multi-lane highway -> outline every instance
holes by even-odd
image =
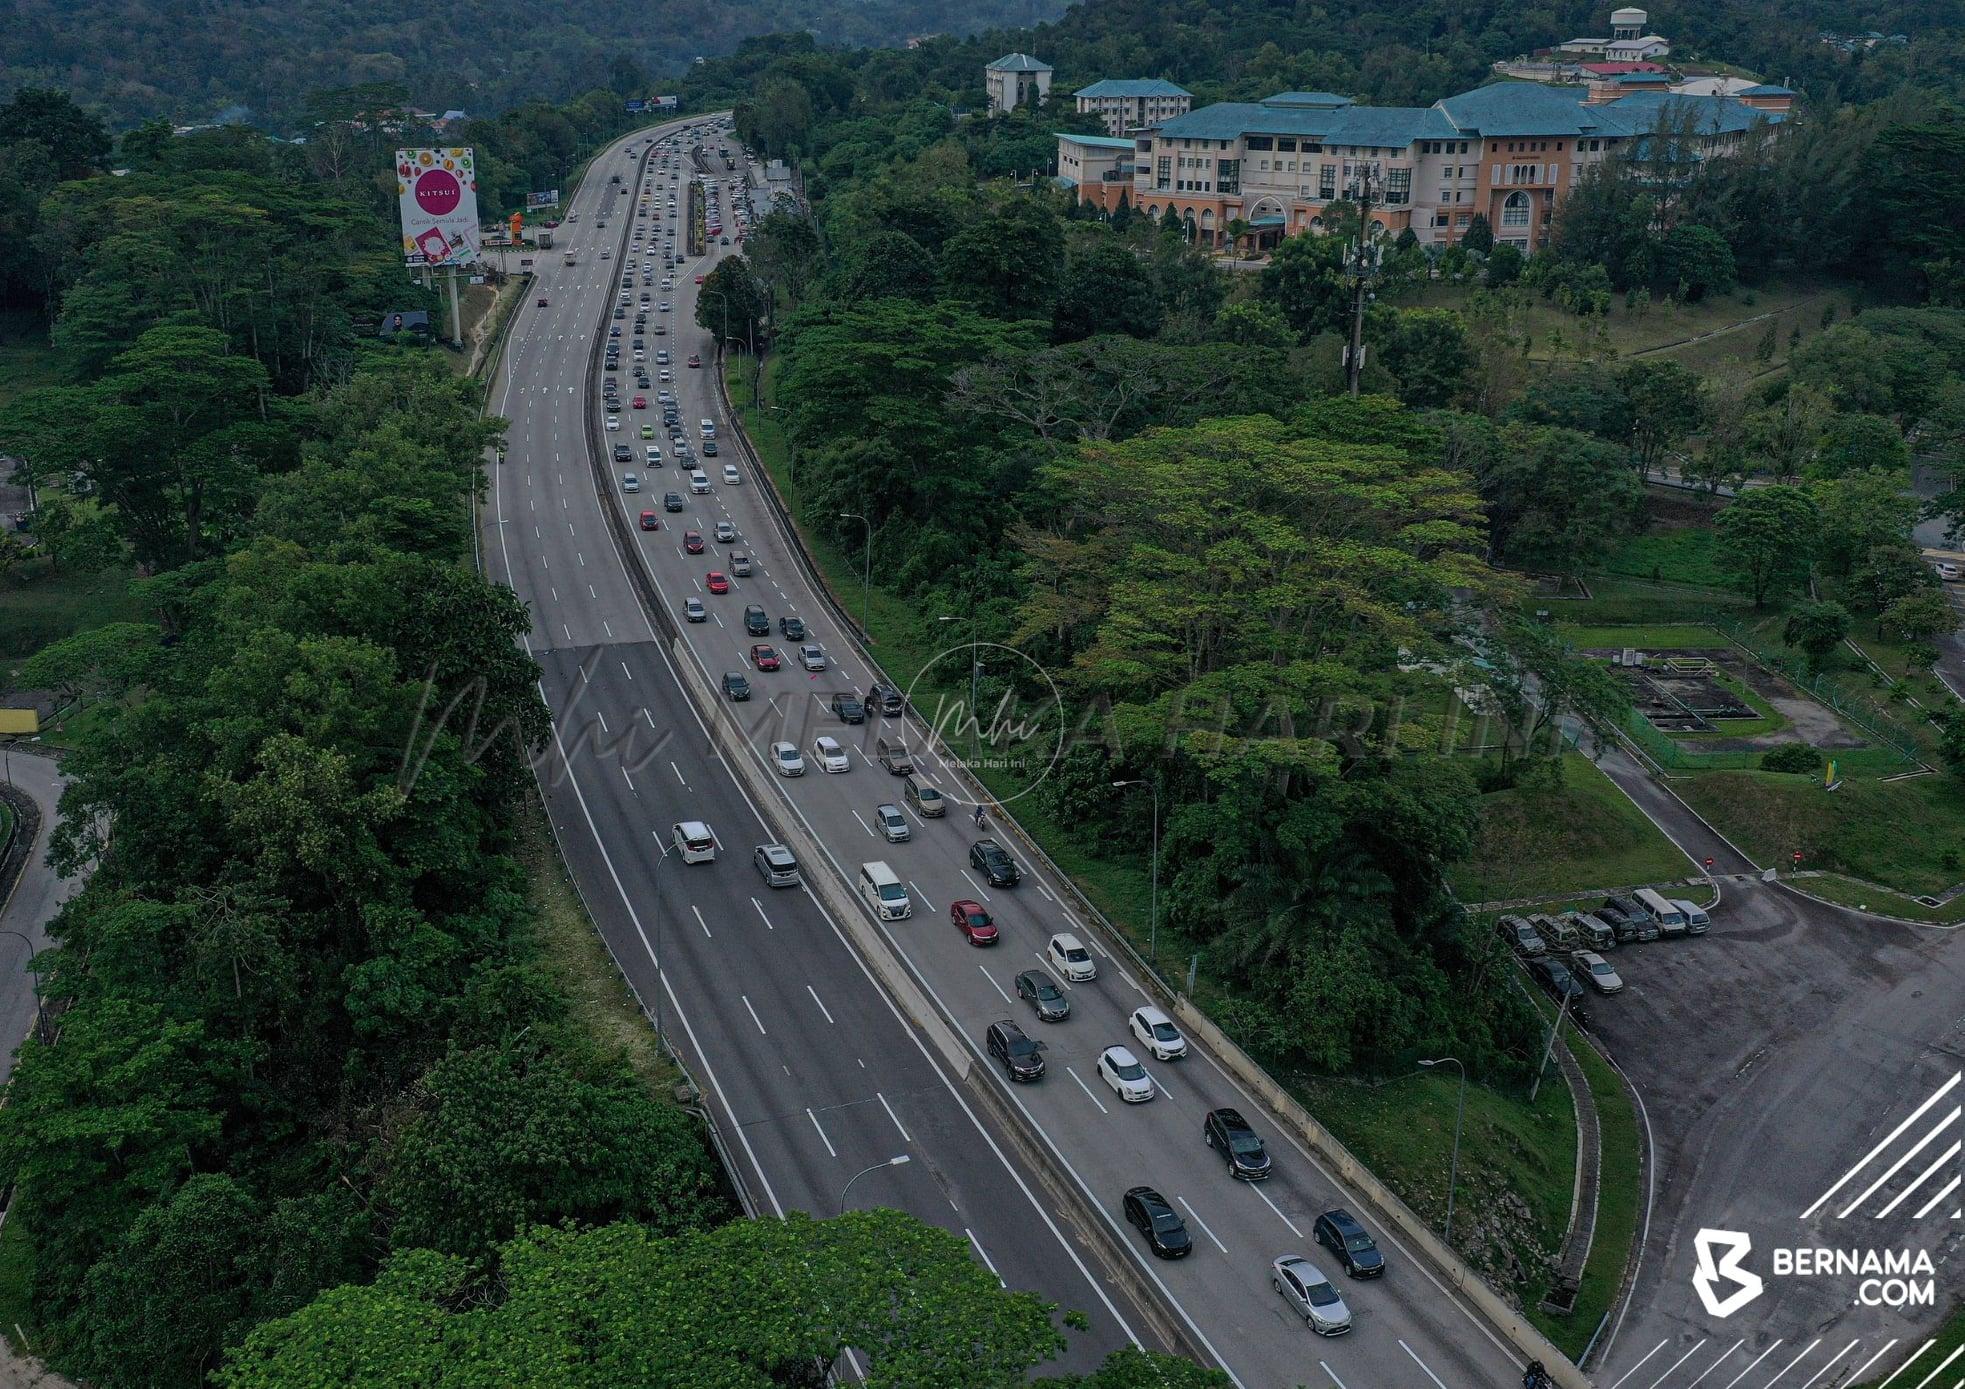
[[[962,815],[911,823],[911,842],[890,845],[873,833],[873,807],[898,800],[898,781],[867,754],[901,725],[928,781],[959,785],[912,720],[840,725],[826,704],[833,691],[864,690],[874,671],[805,577],[748,464],[732,447],[710,370],[681,367],[692,352],[713,365],[713,341],[694,326],[695,282],[724,250],[674,268],[675,288],[649,291],[669,332],[648,342],[672,353],[684,427],[713,419],[724,450],[704,463],[714,485],[694,496],[674,466],[648,467],[637,428],[660,411],[623,410],[618,434],[636,458],[595,475],[587,439],[602,408],[597,348],[621,289],[640,299],[643,254],[630,240],[633,227],[664,233],[685,210],[690,161],[681,149],[673,215],[668,172],[652,173],[654,220],[638,221],[643,135],[603,153],[574,200],[576,267],[540,262],[541,309],[529,297],[515,325],[491,401],[512,423],[505,463],[494,466],[482,533],[485,570],[527,600],[559,745],[540,773],[564,851],[613,953],[701,1080],[759,1208],[833,1211],[849,1178],[895,1155],[911,1160],[858,1178],[849,1202],[898,1206],[963,1234],[1002,1279],[1092,1314],[1094,1329],[1074,1353],[1086,1361],[1130,1337],[1155,1342],[1122,1288],[1145,1279],[1190,1342],[1245,1386],[1452,1389],[1519,1384],[1519,1358],[1390,1231],[1375,1229],[1391,1272],[1374,1283],[1345,1280],[1310,1235],[1319,1212],[1356,1202],[1199,1048],[1179,1062],[1147,1062],[1159,1093],[1147,1104],[1125,1105],[1094,1073],[1101,1050],[1130,1040],[1126,1018],[1148,996],[1072,914],[1065,889],[1030,862],[1016,888],[992,889],[969,866],[973,828]],[[814,894],[766,888],[749,857],[775,821],[820,849],[805,871],[850,884],[864,860],[886,859],[910,888],[914,916],[876,929],[970,1055],[944,1056],[901,1016]],[[1072,1017],[1044,1027],[1014,997],[1014,981],[1058,930],[1076,930],[1095,946],[1098,978],[1068,986]],[[1356,1320],[1349,1336],[1319,1339],[1270,1290],[1270,1261],[1283,1253],[1304,1253],[1333,1275]],[[802,620],[830,657],[825,672],[752,670],[741,613],[750,604]],[[1201,1138],[1205,1112],[1236,1105],[1269,1139],[1276,1175],[1260,1185],[1233,1181]],[[1124,1190],[1142,1182],[1165,1192],[1194,1234],[1195,1254],[1175,1263],[1150,1259],[1120,1213]],[[744,669],[756,694],[739,714],[749,768],[727,766],[688,694]],[[1011,1017],[1049,1045],[1047,1077],[1015,1088],[981,1050],[986,1026]],[[602,510],[656,511],[661,529],[634,531],[634,556],[683,638],[673,649],[642,604]],[[989,1110],[1012,1112],[1072,1201],[1047,1190],[993,1131]],[[722,846],[716,863],[685,865],[667,846],[671,823],[704,819]],[[956,898],[985,902],[1003,935],[991,949],[971,947],[947,919]],[[824,775],[810,754],[821,732],[847,746],[851,770]],[[776,777],[767,749],[782,738],[806,751],[806,775]],[[705,580],[739,549],[754,569],[715,595]],[[1127,1279],[1108,1277],[1099,1251],[1118,1247],[1131,1262]],[[1104,1226],[1097,1240],[1069,1227],[1074,1208]],[[688,599],[708,607],[708,621],[682,621]],[[703,534],[705,554],[686,553],[684,531]],[[684,494],[682,512],[662,511],[666,491]],[[735,542],[713,541],[718,521],[734,528]],[[623,472],[639,474],[640,492],[622,491]]]

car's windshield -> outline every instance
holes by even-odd
[[[1312,1305],[1322,1307],[1339,1303],[1341,1299],[1328,1282],[1320,1281],[1307,1285],[1306,1294]]]
[[[1177,1040],[1179,1035],[1176,1030],[1170,1023],[1159,1022],[1152,1025],[1151,1029],[1154,1037],[1161,1041],[1170,1041]]]
[[[1089,960],[1089,954],[1084,948],[1075,946],[1067,948],[1064,952],[1066,958],[1074,963]]]
[[[880,887],[880,897],[886,901],[899,901],[905,899],[905,890],[897,884]]]
[[[1263,1150],[1263,1144],[1254,1134],[1243,1131],[1230,1133],[1229,1140],[1231,1151],[1239,1155],[1259,1155]]]
[[[1034,986],[1036,994],[1040,999],[1049,1000],[1054,1000],[1062,997],[1062,993],[1055,984],[1045,979],[1036,982]]]
[[[1121,1062],[1115,1059],[1112,1063],[1115,1072],[1120,1078],[1128,1080],[1135,1080],[1144,1076],[1144,1068],[1136,1062]]]
[[[1369,1236],[1360,1233],[1349,1236],[1344,1243],[1347,1250],[1354,1252],[1363,1252],[1376,1248]]]

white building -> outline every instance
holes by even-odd
[[[1078,112],[1098,114],[1110,136],[1123,138],[1143,129],[1148,129],[1189,111],[1193,101],[1192,94],[1174,83],[1160,79],[1105,79],[1074,92]]]
[[[985,84],[991,113],[1002,113],[1027,105],[1036,106],[1047,98],[1051,87],[1053,68],[1027,53],[1010,53],[985,66]]]

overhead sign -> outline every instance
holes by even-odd
[[[397,150],[398,192],[403,252],[410,265],[454,266],[474,263],[479,257],[479,232],[474,155],[469,147]]]
[[[527,193],[526,203],[527,209],[532,209],[558,206],[560,200],[559,189],[551,189]]]

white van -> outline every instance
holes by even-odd
[[[1706,934],[1710,927],[1710,918],[1708,912],[1693,902],[1683,899],[1672,899],[1675,906],[1684,914],[1687,924],[1687,934],[1692,935]]]
[[[1661,936],[1686,935],[1688,924],[1686,916],[1674,903],[1652,889],[1644,888],[1636,891],[1633,895],[1650,919],[1659,929]]]
[[[717,846],[712,831],[703,821],[685,821],[672,825],[672,843],[685,864],[713,862],[716,856]]]
[[[698,468],[690,472],[690,489],[692,494],[701,495],[710,493],[710,484],[707,475]]]
[[[712,439],[716,437],[716,428],[714,422],[706,417],[699,420],[699,431],[702,439]]]
[[[898,920],[908,918],[912,912],[912,905],[905,888],[889,866],[883,861],[863,862],[859,877],[859,888],[862,895],[881,920]]]

